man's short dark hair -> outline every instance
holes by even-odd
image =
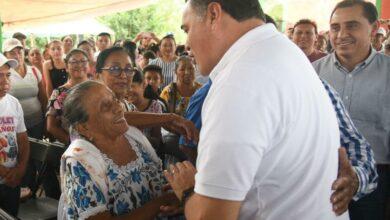
[[[107,37],[111,39],[111,35],[109,33],[105,32],[102,32],[98,34],[97,37],[107,36]]]
[[[312,25],[314,28],[316,36],[318,33],[317,24],[313,21],[309,19],[302,19],[300,20],[294,24],[293,31],[294,34],[295,29],[298,25],[307,24]]]
[[[276,28],[277,26],[277,25],[275,21],[270,15],[266,14],[265,15],[265,21],[266,23],[270,23],[274,25]]]
[[[15,38],[19,40],[23,40],[27,39],[26,35],[24,35],[24,34],[20,32],[17,32],[13,34],[12,38]]]
[[[370,24],[372,24],[378,20],[378,13],[376,8],[374,4],[373,3],[362,0],[343,0],[336,5],[331,14],[331,17],[332,19],[333,15],[337,9],[344,8],[352,7],[358,5],[362,7],[363,9],[363,13],[364,17],[368,20]]]
[[[265,16],[263,11],[258,0],[189,0],[191,5],[196,9],[199,14],[204,14],[209,4],[213,2],[219,3],[224,11],[234,18],[236,20],[240,22],[253,18],[258,18],[265,21]]]

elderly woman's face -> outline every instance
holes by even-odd
[[[177,77],[177,81],[187,85],[193,84],[195,76],[195,69],[191,61],[189,60],[182,60],[184,61],[180,61],[178,67],[176,71]]]
[[[94,137],[94,135],[105,136],[109,138],[115,138],[123,134],[127,131],[128,127],[127,123],[124,117],[124,112],[122,107],[120,103],[113,93],[106,86],[102,85],[98,85],[93,87],[86,92],[89,93],[85,96],[84,107],[88,114],[88,120],[85,124],[85,126],[88,130],[89,133],[87,137],[91,136]]]
[[[107,70],[103,70],[100,77],[104,84],[108,87],[115,93],[116,97],[120,99],[126,96],[129,84],[131,84],[133,73],[129,74],[125,73],[124,69],[131,69],[132,67],[130,59],[126,52],[120,51],[112,53],[106,60],[103,68]],[[111,68],[121,68],[122,70],[120,74],[115,74],[109,70]]]
[[[29,51],[28,58],[31,64],[36,64],[34,65],[42,64],[43,59],[42,55],[39,50],[40,49],[34,48]]]

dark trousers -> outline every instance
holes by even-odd
[[[349,212],[351,220],[389,220],[385,217],[387,202],[388,204],[390,193],[390,165],[377,165],[378,177],[378,184],[377,189],[368,195],[362,198],[356,202],[352,202],[349,206]]]
[[[16,217],[18,212],[19,206],[20,192],[20,188],[19,186],[14,188],[7,186],[3,184],[0,184],[0,207],[9,214],[15,217]]]

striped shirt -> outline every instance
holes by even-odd
[[[162,68],[163,82],[161,86],[161,89],[163,89],[168,85],[173,82],[176,81],[175,76],[176,78],[175,69],[175,61],[167,63],[162,60],[161,58],[157,58],[157,59],[152,60],[148,63],[151,65],[156,65],[161,67]]]
[[[325,80],[337,91],[341,98],[355,125],[368,141],[372,147],[374,154],[374,158],[377,164],[390,164],[390,79],[389,75],[390,71],[390,57],[375,51],[375,49],[371,49],[370,55],[363,61],[359,64],[355,65],[354,69],[350,71],[341,64],[334,52],[331,54],[313,63],[313,65],[320,77]]]
[[[356,201],[376,189],[377,183],[377,178],[378,178],[375,166],[375,161],[373,157],[373,152],[370,145],[366,139],[362,136],[356,128],[351,119],[345,107],[341,98],[335,90],[326,82],[322,80],[323,85],[327,91],[336,112],[339,127],[340,135],[340,142],[342,146],[346,149],[348,156],[352,166],[356,173],[359,180],[359,187],[353,199]]]

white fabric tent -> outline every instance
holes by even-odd
[[[66,21],[82,20],[86,18],[92,18],[116,12],[125,11],[145,6],[155,2],[155,0],[0,0],[0,17],[3,24],[3,31],[8,32],[12,32],[30,29],[39,26],[41,27],[46,25],[62,23]]]
[[[53,23],[45,24],[41,26],[33,26],[25,28],[19,28],[14,30],[13,28],[4,30],[3,33],[4,37],[8,38],[11,37],[14,32],[18,31],[23,33],[27,35],[31,35],[43,37],[56,36],[62,36],[72,34],[78,35],[83,34],[89,34],[96,35],[102,32],[106,32],[112,35],[116,35],[113,30],[94,19],[87,18],[82,20],[74,21],[69,21],[58,23]]]

